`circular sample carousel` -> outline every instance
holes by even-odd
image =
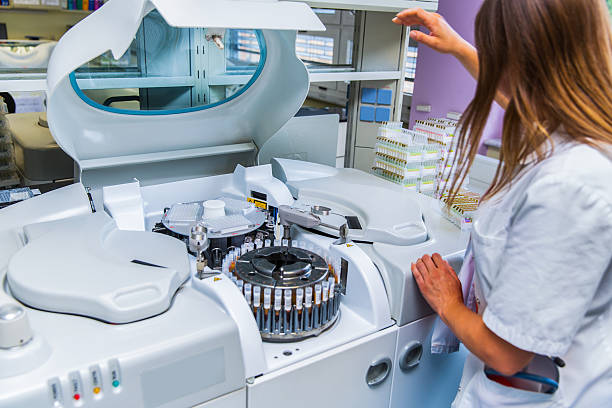
[[[293,247],[285,246],[270,246],[270,241],[248,243],[228,254],[223,261],[222,271],[236,283],[252,310],[262,337],[266,341],[281,342],[298,341],[308,337],[315,336],[332,326],[338,320],[341,290],[334,267],[321,256],[298,245]]]

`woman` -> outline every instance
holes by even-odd
[[[458,137],[457,172],[450,189],[456,192],[475,157],[492,102],[496,99],[505,109],[501,154],[502,164],[485,196],[473,227],[470,247],[462,270],[474,268],[473,291],[477,306],[474,312],[464,304],[462,285],[452,268],[437,254],[424,255],[411,269],[425,299],[470,352],[454,407],[612,407],[612,166],[610,155],[612,140],[612,35],[605,0],[484,0],[475,25],[476,49],[464,40],[437,14],[417,9],[403,10],[393,21],[398,24],[426,26],[430,33],[411,31],[413,39],[436,50],[454,55],[478,80],[475,96],[462,118]]]

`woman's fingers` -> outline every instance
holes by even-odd
[[[421,8],[412,8],[404,10],[396,15],[397,18],[402,21],[403,24],[408,26],[415,25],[422,25],[428,28],[434,23],[433,16],[434,18],[434,13],[427,12]]]
[[[446,262],[439,253],[433,253],[431,257],[435,265],[439,268],[443,267],[448,264]]]
[[[422,259],[418,259],[415,265],[416,267],[419,271],[424,277],[428,274],[428,270]]]
[[[444,261],[438,253],[435,253],[431,255],[431,258],[436,267],[438,267],[439,268],[443,266],[443,263]]]
[[[411,268],[413,275],[413,276],[417,282],[420,288],[421,287],[424,281],[423,282],[423,277],[421,273],[416,266],[417,265],[413,263],[411,264]]]
[[[430,33],[426,33],[415,30],[410,30],[410,36],[413,40],[426,45],[442,53],[452,53],[459,52],[464,45],[465,41],[453,29],[443,17],[437,13],[428,12],[419,8],[411,8],[403,11],[397,14],[393,21],[394,23],[409,26],[419,25],[427,28]]]
[[[417,30],[411,30],[409,36],[414,40],[427,46],[435,49],[439,47],[440,40],[436,37],[432,35],[429,35]]]
[[[421,259],[428,270],[430,272],[434,271],[436,268],[436,266],[433,261],[429,255],[424,255]]]

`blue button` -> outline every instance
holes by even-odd
[[[360,119],[361,121],[365,121],[374,122],[375,118],[375,109],[374,107],[366,106],[362,106],[360,109]]]
[[[363,103],[374,104],[376,103],[377,93],[377,89],[375,88],[364,88],[362,89],[361,102]]]
[[[376,107],[375,118],[376,122],[385,122],[390,120],[391,109],[387,108],[382,108],[378,107],[377,109]]]
[[[377,103],[383,105],[391,105],[392,101],[393,93],[391,89],[378,89]]]

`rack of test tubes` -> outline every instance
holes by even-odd
[[[433,196],[437,189],[437,177],[440,170],[443,145],[431,140],[424,134],[403,128],[401,122],[390,122],[384,124],[379,128],[375,150],[375,157],[373,167],[374,173],[390,181],[400,184],[409,189]]]
[[[448,201],[450,198],[448,192],[445,192],[440,198],[440,202],[443,213],[445,217],[463,230],[470,228],[472,224],[474,213],[477,209],[480,202],[480,197],[477,193],[466,190],[462,188],[458,192],[453,199],[450,206],[447,205]]]
[[[424,121],[418,120],[412,130],[405,129],[402,122],[386,122],[379,128],[375,150],[375,157],[373,167],[373,172],[382,177],[412,190],[431,196],[439,197],[443,182],[449,178],[451,173],[450,168],[454,155],[454,134],[458,122],[450,119],[429,119]]]
[[[338,272],[341,266],[341,261],[328,258],[319,249],[300,241],[292,241],[292,246],[286,240],[276,241],[256,239],[228,252],[222,262],[222,272],[233,281],[244,296],[248,305],[252,310],[263,340],[273,342],[291,342],[318,335],[335,324],[339,316],[342,289]]]

